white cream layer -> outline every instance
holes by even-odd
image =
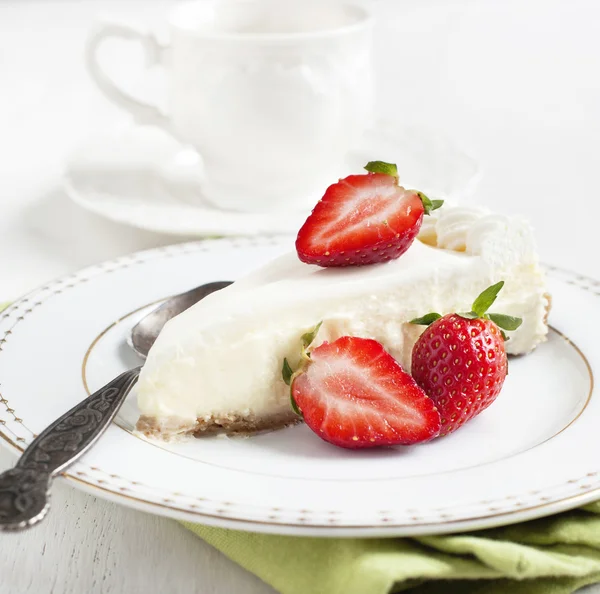
[[[538,265],[531,229],[525,222],[482,213],[464,225],[464,252],[435,248],[416,241],[402,257],[389,263],[355,268],[323,269],[301,263],[295,253],[282,256],[218,293],[208,297],[167,324],[150,353],[141,374],[138,386],[138,403],[142,414],[160,419],[175,418],[192,425],[196,420],[229,414],[264,416],[281,412],[289,408],[289,390],[281,378],[281,367],[284,356],[295,366],[299,356],[301,335],[321,320],[323,324],[316,343],[346,335],[375,338],[409,370],[412,346],[423,328],[407,324],[410,319],[432,311],[443,313],[468,310],[475,296],[489,285],[504,279],[506,284],[492,310],[523,317],[524,323],[507,344],[507,352],[515,354],[528,352],[544,339],[547,332],[544,317],[546,308],[545,279]],[[441,212],[436,223],[438,231],[448,213],[456,217],[455,209],[448,209],[447,214]]]

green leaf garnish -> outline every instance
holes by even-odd
[[[314,340],[322,324],[322,320],[311,330],[302,335],[301,339],[304,350],[308,348]]]
[[[495,301],[499,292],[504,285],[504,281],[500,281],[484,290],[475,300],[472,306],[472,311],[477,314],[478,317],[483,317],[487,311]]]
[[[282,368],[282,374],[283,380],[288,386],[290,385],[292,376],[294,372],[293,371],[287,359],[288,358],[284,358]]]
[[[417,194],[421,200],[423,205],[425,214],[428,215],[434,210],[438,209],[443,205],[444,201],[442,200],[431,200],[423,193],[417,190]]]
[[[507,315],[494,313],[489,313],[486,317],[492,321],[503,330],[513,331],[520,327],[522,323],[522,318]]]
[[[396,164],[391,164],[386,162],[380,161],[371,161],[363,168],[372,173],[380,173],[390,175],[394,177],[398,180],[399,179],[398,172]]]
[[[430,313],[423,316],[419,318],[416,318],[410,321],[411,324],[429,326],[438,319],[442,317],[439,313]]]
[[[303,418],[303,415],[296,402],[290,390],[290,398],[291,406],[293,410],[296,414],[302,418]]]

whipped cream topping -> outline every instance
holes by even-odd
[[[487,209],[475,207],[450,207],[446,205],[440,209],[435,211],[428,216],[424,216],[422,225],[418,238],[426,244],[444,249],[471,253],[468,249],[467,238],[474,224],[491,213]]]
[[[483,209],[477,208],[457,207],[440,213],[437,219],[436,229],[437,237],[437,247],[462,252],[466,251],[472,253],[468,248],[467,243],[467,238],[475,223],[489,213]]]
[[[433,211],[431,215],[425,215],[423,218],[422,225],[419,231],[418,238],[421,242],[434,247],[437,247],[437,211]]]
[[[418,237],[421,242],[431,246],[475,256],[483,256],[488,261],[500,265],[507,262],[516,261],[523,263],[532,263],[537,261],[537,254],[531,227],[527,221],[518,217],[511,217],[494,213],[486,209],[477,207],[444,206],[423,219],[423,223]]]

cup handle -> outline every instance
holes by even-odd
[[[107,98],[117,105],[131,113],[136,123],[141,124],[156,125],[173,134],[169,118],[156,106],[142,101],[121,90],[99,64],[98,57],[98,50],[105,40],[116,38],[140,42],[144,52],[146,69],[161,62],[166,48],[161,45],[153,34],[139,30],[131,26],[117,23],[101,23],[91,33],[87,41],[85,54],[87,70],[97,85]]]

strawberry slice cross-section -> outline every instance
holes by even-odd
[[[399,186],[396,166],[378,161],[370,163],[365,167],[370,173],[359,175],[351,175],[330,186],[316,206],[298,233],[296,244],[297,253],[301,261],[325,267],[368,265],[396,259],[410,247],[421,227],[423,216],[441,205],[442,201],[431,201],[423,193],[413,190],[407,190]]]
[[[345,336],[331,343],[325,343],[313,349],[301,368],[291,378],[292,399],[307,425],[321,438],[337,446],[354,449],[379,446],[406,445],[424,442],[436,437],[440,429],[440,416],[434,404],[417,385],[410,375],[404,371],[398,362],[375,340]]]

